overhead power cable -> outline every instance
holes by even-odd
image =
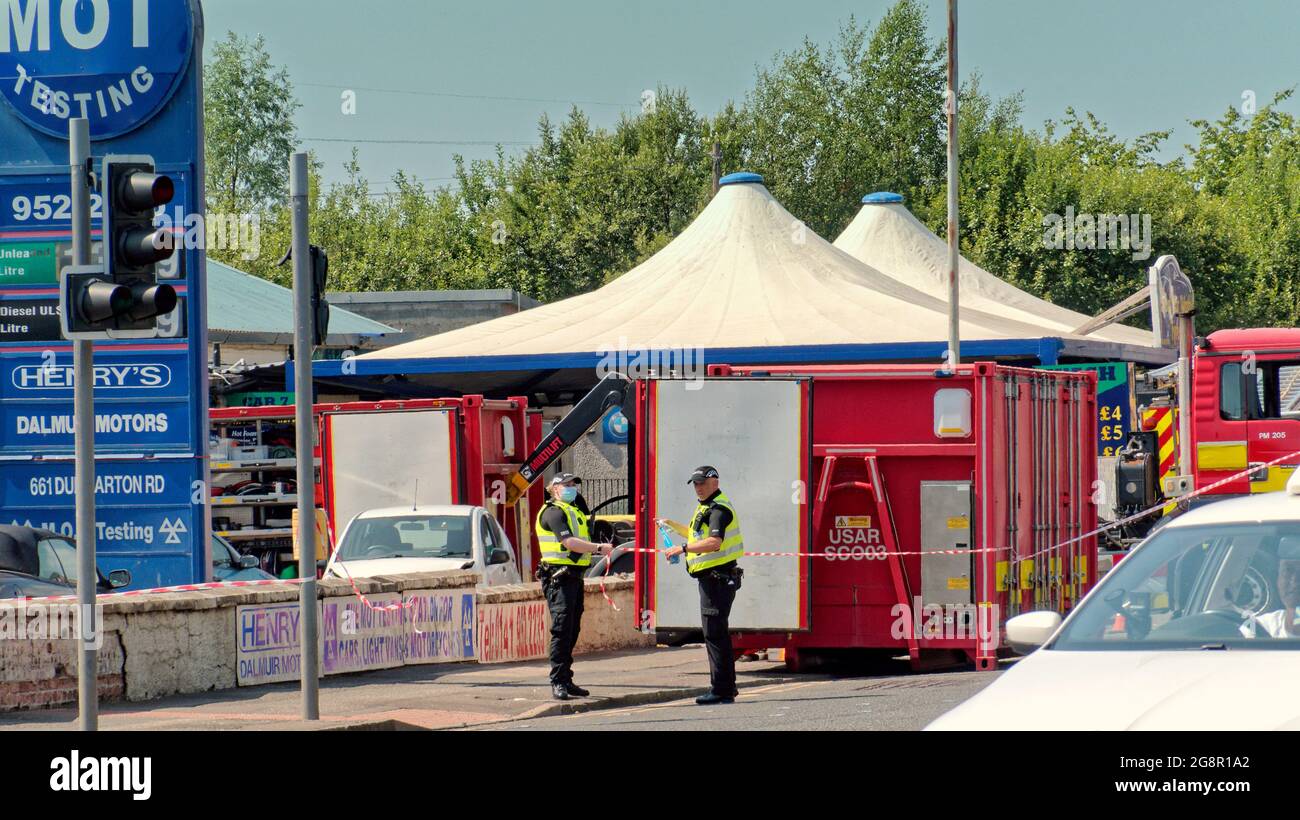
[[[308,83],[296,83],[300,86],[326,88],[341,90],[363,91],[375,93],[386,93],[419,96],[482,100],[546,103],[560,103],[580,105],[593,105],[628,108],[639,107],[640,103],[623,103],[607,101],[491,95],[407,89],[368,87],[343,84]]]
[[[329,143],[364,144],[398,144],[421,145],[445,145],[494,146],[499,145],[522,146],[532,146],[538,143],[527,141],[469,140],[430,140],[418,139],[336,138],[301,137],[301,141]]]

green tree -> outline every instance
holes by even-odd
[[[226,39],[215,44],[210,62],[205,67],[205,150],[208,211],[216,213],[241,213],[265,208],[288,198],[288,159],[297,141],[293,117],[299,106],[286,70],[273,66],[262,36],[250,41],[228,31]]]
[[[822,236],[835,236],[853,218],[861,195],[873,190],[894,190],[915,201],[942,176],[945,165],[943,106],[946,71],[942,43],[932,44],[927,37],[924,8],[915,0],[899,0],[870,32],[851,19],[841,30],[835,44],[823,47],[806,40],[799,50],[778,56],[770,67],[760,70],[745,106],[745,156],[751,169],[764,174],[769,189],[789,210]]]

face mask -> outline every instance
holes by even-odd
[[[559,498],[565,503],[571,503],[577,498],[578,490],[576,487],[566,486],[561,488]]]

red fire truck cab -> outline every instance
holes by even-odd
[[[1196,350],[1193,368],[1192,408],[1193,466],[1196,487],[1203,487],[1254,466],[1264,464],[1300,450],[1300,329],[1232,329],[1211,333]],[[1236,479],[1210,492],[1217,494],[1240,494],[1282,490],[1297,464],[1285,462]]]

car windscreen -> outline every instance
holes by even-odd
[[[1300,601],[1300,522],[1259,522],[1164,528],[1118,564],[1072,616],[1049,648],[1059,650],[1245,649],[1300,649],[1300,624],[1296,624],[1296,608]]]
[[[470,558],[472,539],[470,529],[471,518],[466,515],[424,515],[412,514],[398,517],[364,518],[355,520],[349,528],[339,548],[339,560],[373,559],[393,557],[452,558]]]

